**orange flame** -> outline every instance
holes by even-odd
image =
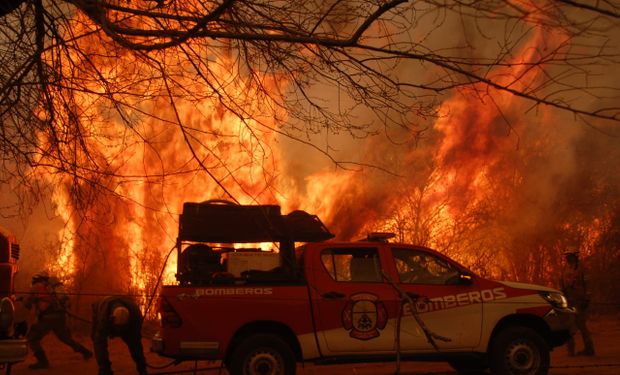
[[[274,145],[276,120],[285,118],[285,114],[275,112],[276,106],[254,100],[259,88],[250,86],[236,71],[234,60],[223,55],[217,56],[211,67],[213,74],[239,102],[245,103],[243,120],[225,107],[208,87],[198,83],[178,54],[164,51],[157,56],[169,77],[173,77],[177,84],[172,87],[172,80],[156,79],[157,69],[147,64],[150,60],[135,61],[130,53],[115,50],[114,43],[97,32],[87,18],[77,16],[74,32],[85,36],[75,39],[75,50],[93,57],[88,60],[80,60],[82,55],[70,56],[74,64],[63,64],[87,88],[75,95],[75,110],[80,116],[79,129],[89,153],[69,143],[62,150],[75,157],[77,180],[68,175],[58,182],[53,198],[58,213],[67,225],[59,238],[62,245],[61,257],[55,260],[54,270],[79,277],[82,285],[89,292],[143,293],[151,285],[153,264],[162,262],[163,256],[175,243],[180,210],[184,202],[226,197],[214,180],[218,180],[234,197],[243,197],[241,203],[275,201],[272,171],[278,169],[278,154]],[[262,84],[276,92],[287,84],[276,77],[264,77]],[[102,96],[130,103],[130,107],[112,108],[102,100]],[[165,277],[169,282],[176,270],[176,259],[172,259],[166,266]],[[96,80],[86,80],[94,66],[105,79],[107,86]],[[200,100],[183,99],[184,89]],[[50,170],[41,174],[51,180],[58,177]],[[103,175],[88,172],[88,168],[103,169]],[[55,141],[41,136],[42,144]],[[212,177],[203,172],[206,167]]]
[[[80,182],[78,191],[72,190],[73,182],[68,176],[53,197],[58,211],[67,225],[61,239],[63,250],[57,266],[70,275],[81,271],[86,284],[93,286],[95,264],[105,264],[107,272],[101,278],[128,273],[127,281],[114,284],[112,288],[122,292],[128,288],[143,291],[149,288],[148,264],[158,262],[175,243],[179,212],[184,202],[226,197],[214,178],[243,203],[280,203],[285,211],[300,208],[319,215],[343,240],[363,236],[363,231],[391,226],[384,218],[397,206],[403,212],[408,197],[415,196],[424,201],[419,214],[435,216],[425,237],[417,237],[427,245],[441,245],[439,239],[465,209],[482,201],[496,179],[511,175],[502,156],[503,149],[516,147],[513,134],[523,127],[523,117],[510,114],[521,110],[514,95],[480,83],[465,88],[441,105],[441,116],[434,128],[443,136],[434,156],[435,168],[428,179],[432,184],[425,188],[413,183],[390,184],[370,178],[370,172],[324,171],[307,176],[304,187],[297,187],[285,176],[279,176],[282,161],[274,129],[279,128],[276,119],[286,119],[286,114],[278,113],[254,100],[258,89],[237,76],[233,60],[223,55],[214,56],[213,74],[245,107],[248,120],[242,121],[219,101],[210,88],[203,86],[178,54],[168,51],[153,55],[178,84],[167,88],[162,80],[142,80],[157,74],[157,66],[147,65],[147,60],[135,62],[133,54],[116,50],[111,41],[94,31],[91,36],[76,39],[80,49],[93,58],[82,63],[85,70],[95,65],[115,91],[124,92],[119,98],[133,105],[115,112],[101,102],[101,95],[77,94],[76,105],[80,110],[83,129],[91,155],[77,153],[76,165],[96,165],[107,172],[95,185]],[[517,90],[525,90],[536,81],[541,68],[532,66],[544,44],[562,44],[562,36],[551,37],[538,30],[517,58],[491,73],[489,79]],[[265,83],[274,93],[285,84],[276,77],[265,77]],[[82,34],[95,30],[86,18],[77,18],[74,23],[83,27]],[[84,84],[94,93],[104,94],[107,88],[94,81]],[[176,269],[176,259],[171,259],[164,274],[170,282]],[[198,100],[183,99],[183,92],[192,92]],[[214,177],[202,173],[204,165]],[[91,246],[100,247],[99,252],[88,251]],[[500,125],[509,116],[510,126]],[[142,96],[132,96],[130,92],[141,92]],[[396,215],[412,216],[397,210]],[[196,154],[186,152],[190,145]],[[209,50],[203,55],[213,57]]]

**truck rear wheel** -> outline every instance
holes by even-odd
[[[296,370],[296,362],[294,353],[287,343],[282,339],[276,335],[264,334],[256,334],[245,339],[236,347],[228,360],[230,375],[294,375]]]
[[[542,337],[535,331],[527,327],[514,326],[502,330],[494,339],[489,350],[490,356],[491,373],[495,375],[547,375],[550,361],[548,346]]]

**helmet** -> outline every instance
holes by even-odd
[[[33,275],[32,280],[32,284],[34,284],[38,282],[46,282],[49,280],[50,276],[48,272],[46,271],[42,271]]]
[[[564,252],[565,261],[569,263],[576,264],[579,262],[579,251],[577,250],[568,250]]]
[[[112,321],[115,326],[122,326],[127,324],[129,320],[129,311],[126,307],[122,306],[118,306],[113,309],[111,316],[112,320]]]

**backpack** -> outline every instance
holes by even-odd
[[[66,310],[70,307],[69,298],[64,288],[64,284],[57,278],[52,276],[48,280],[47,284],[47,288],[52,298],[52,303],[56,309],[61,310]]]
[[[32,302],[28,304],[35,303],[37,309],[40,313],[45,312],[63,311],[69,308],[69,299],[64,289],[63,283],[55,277],[50,277],[46,280],[40,279],[33,283],[31,294]]]

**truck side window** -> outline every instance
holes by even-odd
[[[333,280],[340,282],[382,282],[381,270],[377,249],[373,248],[353,248],[349,249],[338,248],[336,249],[326,249],[322,251],[321,256],[322,263]]]
[[[412,249],[394,248],[392,252],[401,283],[441,285],[446,285],[453,284],[455,280],[458,280],[459,270],[454,266],[443,259],[427,252]]]

